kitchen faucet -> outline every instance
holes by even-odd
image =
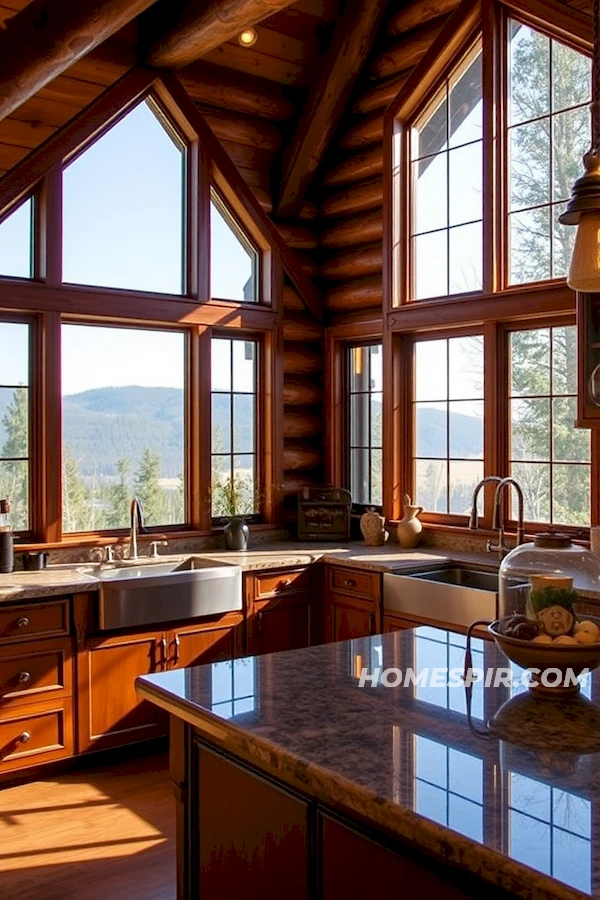
[[[477,501],[480,490],[487,483],[495,482],[497,484],[493,504],[493,518],[492,527],[498,530],[498,544],[494,544],[488,540],[485,547],[488,552],[498,552],[500,560],[511,548],[504,543],[504,506],[503,502],[505,487],[513,485],[517,494],[518,502],[517,545],[522,544],[524,537],[524,513],[523,492],[517,481],[510,477],[502,477],[493,475],[484,477],[476,486],[473,494],[472,507],[469,523],[469,528],[475,530],[478,526],[478,518]]]
[[[137,547],[137,540],[138,530],[142,531],[144,527],[143,508],[141,501],[137,496],[134,496],[131,502],[130,511],[130,520],[131,524],[130,537],[130,542],[129,559],[137,560],[138,556]]]

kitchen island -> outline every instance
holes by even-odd
[[[590,678],[578,698],[569,702],[532,698],[519,682],[520,670],[514,669],[516,683],[485,687],[483,680],[475,681],[468,716],[466,690],[454,673],[449,687],[443,670],[462,669],[465,638],[449,632],[424,627],[402,632],[162,673],[137,679],[138,693],[171,713],[171,770],[177,806],[178,897],[182,898],[321,898],[325,900],[416,897],[418,891],[444,898],[490,897],[561,898],[600,897],[600,711],[592,701],[600,695],[600,679]],[[493,643],[474,641],[474,667],[484,670],[509,666]],[[436,684],[409,676],[440,668]],[[374,677],[361,686],[360,673],[365,669]]]

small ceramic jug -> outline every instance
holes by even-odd
[[[379,546],[383,545],[390,535],[384,528],[385,522],[385,517],[379,514],[371,507],[361,516],[360,523],[361,531],[366,544],[370,546]]]
[[[422,524],[417,517],[424,509],[420,506],[414,506],[409,495],[404,494],[404,514],[402,519],[399,523],[397,529],[398,540],[401,546],[408,549],[416,547],[420,540],[422,529]]]

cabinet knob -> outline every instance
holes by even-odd
[[[351,579],[346,579],[344,582],[344,586],[349,587],[354,587],[357,585],[356,584],[355,580]]]
[[[28,617],[24,616],[24,617],[19,618],[17,622],[17,626],[18,628],[22,628],[26,627],[30,624],[30,620]]]
[[[29,731],[25,731],[20,734],[18,738],[18,742],[24,744],[29,742],[31,738],[31,734]]]
[[[290,586],[292,583],[292,579],[290,578],[285,578],[287,579],[283,579],[280,583],[283,588]]]
[[[31,675],[29,672],[25,671],[21,671],[18,676],[18,679],[19,683],[24,684],[28,683],[31,679]]]

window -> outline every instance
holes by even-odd
[[[350,491],[354,503],[382,505],[382,344],[374,344],[367,346],[357,346],[349,348],[350,372],[349,413],[350,453]]]
[[[576,229],[560,225],[557,220],[570,196],[573,183],[581,173],[581,160],[590,143],[590,118],[588,106],[591,98],[590,60],[574,50],[517,21],[511,20],[508,27],[508,131],[510,198],[508,225],[510,253],[510,284],[516,284],[566,276]]]
[[[216,191],[212,190],[210,207],[211,247],[211,298],[255,302],[259,301],[258,290],[258,253],[231,212]]]
[[[150,98],[130,111],[63,170],[63,280],[70,283],[175,294],[183,293],[184,252],[185,174],[186,151],[183,143],[155,103]]]
[[[33,240],[33,200],[30,198],[19,206],[0,222],[0,276],[8,276],[22,278],[32,278],[33,256],[32,250]]]
[[[29,529],[29,467],[30,445],[29,427],[30,411],[30,328],[29,324],[3,321],[0,325],[0,497],[11,500],[11,514],[15,529],[25,531]]]
[[[63,506],[63,530],[71,532],[129,527],[129,506],[134,494],[142,501],[146,526],[171,525],[185,523],[184,397],[186,341],[183,332],[73,324],[63,324],[62,331]]]
[[[421,299],[482,290],[482,127],[483,109],[481,71],[481,46],[479,42],[452,75],[447,79],[435,98],[413,124],[411,131],[410,154],[412,195],[411,240],[413,278],[411,297]]]
[[[510,336],[510,459],[511,473],[520,483],[524,491],[525,517],[530,521],[585,526],[590,525],[590,431],[574,429],[576,416],[576,330],[574,326],[515,331]]]
[[[213,663],[211,667],[212,673],[212,697],[211,710],[218,715],[227,719],[256,711],[257,704],[256,685],[256,658],[245,658]]]
[[[414,482],[418,503],[428,511],[448,513],[468,514],[474,487],[483,475],[483,337],[478,335],[438,340],[416,341],[415,346],[415,384],[413,408],[413,417],[415,432]]]
[[[253,340],[221,338],[214,338],[211,343],[212,378],[211,383],[212,409],[212,517],[219,517],[237,514],[253,515],[259,512],[259,499],[257,489],[257,457],[256,446],[257,412],[256,408],[258,343]]]
[[[463,673],[466,641],[464,636],[426,626],[415,628],[414,637],[414,673],[421,673],[427,670],[431,673],[433,669],[442,669],[448,673],[448,683],[441,686],[419,683],[415,683],[415,698],[419,701],[462,714],[467,713],[464,683],[455,677],[456,673]],[[484,703],[483,680],[477,680],[473,685],[471,715],[479,719],[484,719]],[[484,642],[478,638],[471,641],[473,669],[484,671]]]

